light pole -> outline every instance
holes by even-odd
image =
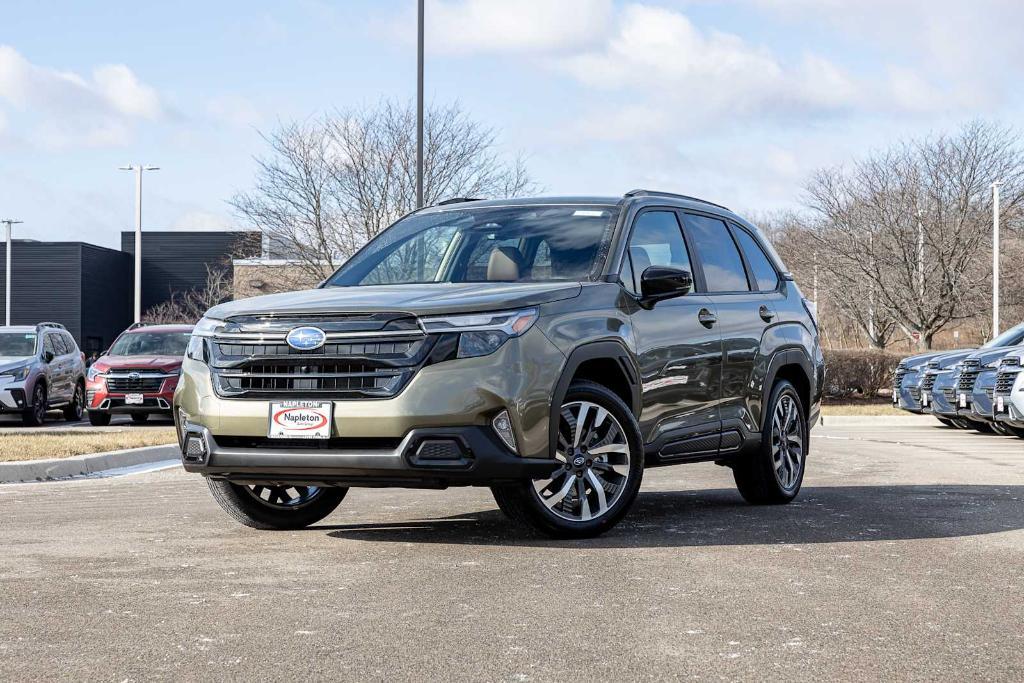
[[[140,322],[142,313],[142,293],[141,278],[142,260],[141,256],[142,244],[142,176],[144,171],[157,171],[160,167],[137,164],[119,167],[119,170],[134,171],[136,175],[135,230],[134,297],[134,322]]]
[[[12,226],[16,224],[21,224],[23,221],[11,219],[3,219],[2,221],[5,225],[5,237],[6,241],[5,260],[5,326],[11,326],[12,277],[11,273],[12,269]]]
[[[992,335],[994,339],[999,333],[999,289],[1000,267],[999,251],[1000,247],[1000,221],[999,210],[1000,196],[999,191],[1002,181],[992,182],[993,200],[993,279],[992,302]]]
[[[416,172],[416,208],[420,209],[424,205],[423,188],[424,156],[424,61],[424,0],[418,0],[418,33],[417,56],[417,129]]]

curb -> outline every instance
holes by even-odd
[[[928,425],[938,426],[939,424],[932,415],[882,416],[851,416],[835,415],[833,416],[821,416],[819,423],[823,426],[868,426],[885,427],[889,426],[896,427],[923,426]]]
[[[45,481],[93,474],[109,470],[180,458],[180,452],[176,444],[170,444],[67,457],[15,462],[0,462],[0,483],[9,483]]]

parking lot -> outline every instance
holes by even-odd
[[[236,525],[214,505],[202,480],[175,469],[116,479],[0,486],[0,679],[264,678],[549,680],[608,679],[761,679],[777,675],[837,679],[1021,679],[1024,667],[1024,441],[944,429],[925,417],[916,426],[828,426],[816,429],[805,488],[795,505],[758,509],[742,504],[727,470],[709,464],[650,470],[633,514],[611,534],[592,541],[564,542],[524,537],[509,528],[486,490],[355,490],[323,525],[301,532],[260,533]]]

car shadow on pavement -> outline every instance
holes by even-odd
[[[623,547],[660,547],[832,543],[964,537],[1024,529],[1024,486],[966,485],[902,485],[898,486],[805,487],[796,501],[785,506],[749,506],[734,489],[641,492],[630,514],[610,532],[598,539],[560,541],[532,535],[512,525],[497,508],[443,518],[313,527],[339,539],[413,543],[439,543],[477,545]]]

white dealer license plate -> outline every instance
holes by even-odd
[[[1007,412],[1006,407],[1004,401],[1004,397],[1000,396],[996,398],[996,411],[1000,413]]]
[[[959,408],[968,408],[968,402],[967,395],[963,393],[959,393]]]
[[[134,393],[130,394],[125,394],[125,404],[130,405],[140,405],[144,403],[144,395],[139,393]]]
[[[287,401],[271,403],[270,408],[268,438],[306,439],[328,439],[331,434],[332,411],[333,403],[329,401]]]
[[[929,396],[927,392],[922,392],[921,397],[922,395],[922,406],[926,408],[929,404]]]

